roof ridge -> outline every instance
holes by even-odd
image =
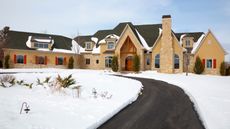
[[[179,33],[176,32],[175,34],[179,34],[192,33],[206,33],[204,32],[177,32]]]
[[[57,34],[49,34],[43,33],[31,32],[21,31],[11,30],[8,32],[22,33],[28,34],[41,35],[53,36],[57,36],[67,38],[72,39],[72,38],[65,36]]]

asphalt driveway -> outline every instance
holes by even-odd
[[[144,89],[142,95],[138,97],[137,101],[136,101],[121,111],[116,115],[108,121],[102,125],[99,129],[204,129],[202,122],[201,122],[197,113],[194,109],[193,103],[191,102],[189,98],[182,89],[176,86],[169,84],[165,82],[151,79],[128,77],[134,79],[135,79],[143,83]]]

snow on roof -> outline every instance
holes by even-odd
[[[94,45],[94,47],[92,51],[92,54],[100,54],[100,46],[96,48],[96,45]]]
[[[145,48],[148,50],[152,49],[150,48],[145,40],[136,29],[135,29],[137,33],[140,40],[144,47]]]
[[[50,43],[52,39],[46,39],[38,38],[34,38],[32,39],[38,42],[43,42]]]
[[[105,38],[105,39],[110,38],[112,38],[119,39],[120,37],[114,34],[109,34],[111,35],[107,35]]]
[[[98,42],[98,38],[94,37],[92,37],[91,40],[96,43]]]
[[[181,46],[183,42],[182,43],[182,39],[186,36],[186,34],[182,34],[184,35],[181,35],[179,43],[180,43]]]
[[[193,48],[191,52],[193,55],[197,50],[200,45],[201,45],[202,41],[205,36],[205,34],[202,34],[202,36],[199,36],[201,37],[197,40],[198,41],[193,44]]]
[[[159,37],[162,33],[162,30],[163,29],[159,28]]]
[[[27,42],[26,41],[26,46],[30,48],[32,47],[31,44],[31,40],[32,36],[29,36]]]
[[[114,34],[110,34],[108,35],[103,39],[99,41],[99,45],[100,44],[106,43],[106,39],[110,38],[115,39],[118,41],[120,37]]]
[[[61,49],[54,48],[53,51],[53,52],[57,52],[66,53],[75,54],[75,52],[71,50]]]
[[[35,50],[42,51],[51,51],[49,49],[45,48],[38,48]]]
[[[105,39],[103,39],[99,41],[99,44],[103,44],[106,43]]]

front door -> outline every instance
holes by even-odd
[[[128,56],[126,59],[125,70],[130,71],[134,70],[133,69],[133,60],[132,56]]]

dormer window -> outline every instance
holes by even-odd
[[[107,47],[107,49],[111,49],[109,50],[114,49],[114,42],[110,42],[112,41],[108,42]]]
[[[86,42],[85,45],[85,49],[89,50],[92,49],[92,43],[90,42]]]

